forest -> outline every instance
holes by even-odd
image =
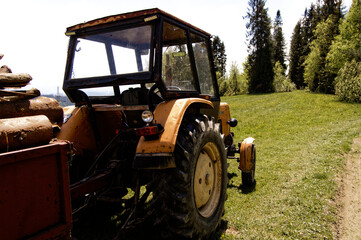
[[[221,96],[229,96],[250,93],[289,92],[298,89],[304,89],[311,92],[331,94],[335,94],[339,100],[350,102],[361,102],[361,0],[353,0],[350,10],[346,11],[342,0],[319,0],[309,6],[294,27],[288,54],[286,52],[286,45],[284,35],[282,31],[283,22],[281,12],[277,11],[276,17],[272,20],[268,13],[265,0],[249,0],[247,13],[244,17],[247,21],[247,31],[248,55],[240,68],[236,62],[231,63],[228,73],[226,71],[227,59],[224,42],[217,36],[213,36],[212,42],[215,66],[217,71],[217,78]]]

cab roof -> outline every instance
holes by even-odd
[[[165,16],[190,28],[198,31],[206,35],[211,36],[211,34],[188,23],[168,13],[157,8],[152,8],[154,9],[150,9],[132,12],[104,17],[93,20],[83,23],[68,27],[65,34],[67,35],[71,35],[75,34],[75,32],[95,27],[98,27],[102,25],[121,23],[121,22],[129,20],[138,18],[142,18],[146,21],[155,20],[154,16],[161,15]]]

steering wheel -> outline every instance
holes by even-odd
[[[157,83],[156,85],[155,83],[149,90],[147,97],[148,99],[149,109],[150,111],[154,111],[154,109],[153,98],[154,94],[158,97],[160,101],[162,101],[164,100],[161,95],[156,94],[160,91],[155,92],[156,89],[159,89]]]

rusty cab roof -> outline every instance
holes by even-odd
[[[190,28],[200,32],[208,36],[211,36],[211,34],[188,23],[172,15],[157,8],[152,8],[154,9],[150,9],[132,12],[121,14],[104,17],[93,20],[83,23],[78,24],[67,28],[65,35],[73,35],[77,33],[75,32],[80,32],[96,28],[101,28],[102,26],[111,24],[112,25],[120,24],[127,21],[137,19],[144,19],[144,21],[150,20],[149,21],[153,20],[158,15],[163,15]]]

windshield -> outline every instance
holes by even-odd
[[[77,39],[77,43],[75,51],[73,66],[71,75],[71,79],[103,76],[123,74],[142,72],[147,72],[150,68],[150,53],[152,26],[150,25],[137,27],[82,37]]]

